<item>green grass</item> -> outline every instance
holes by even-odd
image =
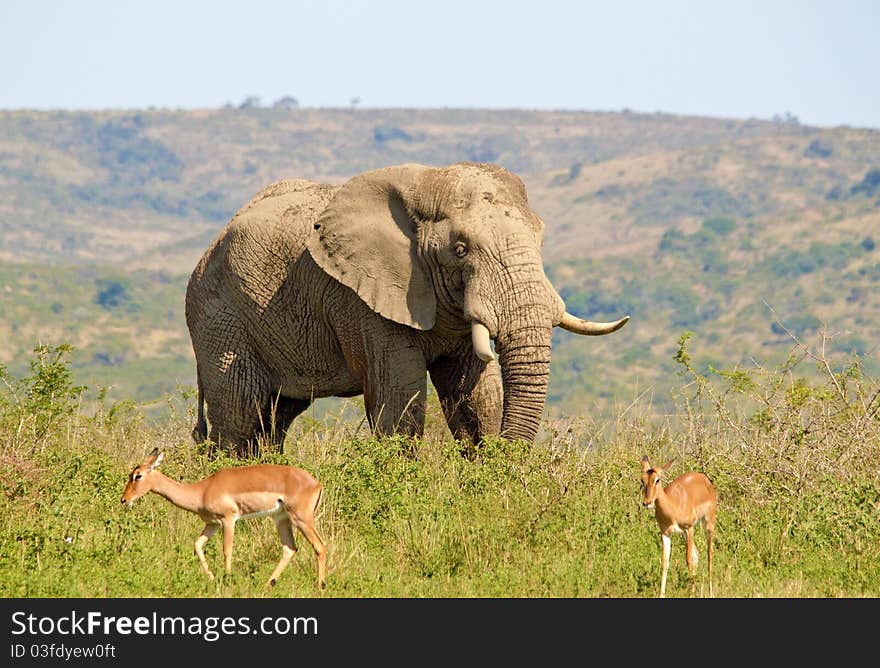
[[[719,503],[713,583],[715,597],[874,597],[880,593],[880,520],[875,462],[880,448],[876,385],[854,372],[812,383],[797,380],[799,366],[761,376],[732,373],[701,375],[692,370],[686,336],[681,338],[678,360],[684,367],[679,416],[660,420],[631,409],[610,430],[584,420],[546,424],[534,446],[499,439],[486,443],[471,460],[461,456],[459,444],[444,436],[439,414],[432,410],[424,439],[370,438],[356,422],[338,415],[296,422],[282,453],[265,453],[259,461],[286,462],[308,468],[326,487],[317,527],[329,545],[327,589],[317,591],[315,555],[299,535],[299,551],[272,590],[262,587],[280,556],[280,545],[268,518],[238,523],[232,574],[210,583],[199,570],[192,543],[203,527],[199,519],[151,493],[126,509],[119,501],[129,470],[154,446],[167,452],[161,468],[173,478],[191,481],[241,461],[209,458],[191,442],[192,397],[176,398],[190,405],[160,424],[149,424],[131,404],[96,404],[86,412],[77,403],[83,389],[72,386],[64,350],[42,350],[28,376],[17,378],[5,373],[0,416],[0,597],[654,597],[659,589],[660,541],[654,515],[640,507],[640,457],[676,457],[673,473],[704,470],[718,487]],[[683,537],[674,538],[667,597],[707,596],[705,536],[698,530],[699,566],[692,593],[685,564]],[[205,552],[215,574],[223,572],[220,534],[209,542]],[[744,401],[733,404],[734,389]]]

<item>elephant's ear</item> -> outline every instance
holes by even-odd
[[[309,239],[308,250],[318,265],[332,277],[353,290],[373,310],[390,320],[422,330],[429,330],[435,325],[436,301],[430,276],[418,253],[416,224],[408,214],[404,199],[419,177],[432,169],[423,165],[407,164],[367,172],[353,178],[340,189],[316,221],[314,234]]]

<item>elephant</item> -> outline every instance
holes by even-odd
[[[460,162],[443,167],[409,163],[362,172],[339,186],[292,178],[271,183],[238,211],[197,263],[186,288],[185,313],[196,361],[198,409],[192,436],[198,444],[209,440],[238,455],[259,452],[259,439],[281,448],[291,422],[318,397],[363,395],[366,416],[373,435],[404,434],[419,437],[424,429],[428,375],[434,387],[451,435],[471,447],[491,435],[534,442],[542,419],[548,384],[552,327],[557,326],[581,335],[606,335],[623,327],[630,315],[613,322],[588,322],[566,312],[564,302],[544,273],[541,256],[545,222],[530,208],[522,179],[494,163]]]

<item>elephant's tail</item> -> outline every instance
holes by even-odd
[[[197,364],[197,421],[195,426],[192,431],[192,437],[197,444],[203,443],[207,438],[207,424],[204,409],[204,394],[203,385],[199,369]]]

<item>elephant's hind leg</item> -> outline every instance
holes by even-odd
[[[271,432],[271,426],[264,413],[272,398],[268,372],[249,352],[239,349],[231,362],[223,366],[213,367],[211,373],[206,371],[205,383],[208,419],[211,424],[210,439],[222,448],[244,457],[257,455],[259,451],[258,435]]]
[[[208,437],[208,428],[205,413],[204,403],[205,401],[205,394],[200,372],[197,365],[197,421],[191,433],[193,439],[196,444],[202,444]]]

